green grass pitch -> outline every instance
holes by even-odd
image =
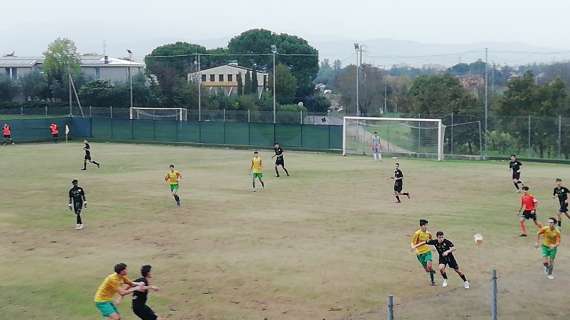
[[[82,171],[82,144],[26,144],[0,147],[0,319],[100,319],[92,301],[96,288],[117,262],[128,263],[130,278],[136,278],[141,264],[153,264],[154,281],[162,291],[150,294],[149,304],[165,319],[384,319],[386,298],[390,294],[395,295],[397,319],[489,319],[490,271],[495,267],[499,273],[500,319],[567,319],[570,312],[566,291],[570,284],[569,220],[564,222],[554,281],[547,280],[542,270],[540,252],[533,247],[535,237],[518,238],[518,217],[519,195],[514,193],[506,162],[435,161],[399,159],[405,175],[405,189],[412,193],[412,200],[404,199],[400,206],[392,202],[392,159],[376,162],[369,157],[343,157],[339,155],[289,151],[284,158],[292,177],[273,177],[272,152],[262,149],[266,187],[262,192],[250,192],[249,170],[251,151],[170,146],[92,143],[92,156],[103,165]],[[448,288],[429,287],[428,278],[409,249],[410,235],[418,228],[418,218],[428,218],[432,233],[442,229],[457,247],[456,258],[473,286],[468,290],[463,289],[461,280],[450,270]],[[557,211],[551,196],[554,178],[570,179],[569,166],[525,162],[522,176],[540,201],[538,215],[542,222]],[[84,216],[86,229],[74,231],[74,216],[67,208],[67,192],[74,177],[86,189],[89,206]],[[182,207],[177,209],[163,178],[171,162],[183,173],[181,188]],[[119,307],[124,319],[135,319],[127,297]],[[480,247],[475,246],[472,235],[481,232],[486,239]],[[535,227],[529,223],[528,230],[534,233]]]

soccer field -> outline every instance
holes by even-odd
[[[570,286],[570,244],[567,240],[570,221],[564,220],[561,245],[556,261],[555,280],[546,280],[539,250],[534,248],[534,225],[527,224],[531,237],[519,238],[517,211],[520,201],[512,186],[507,162],[485,162],[400,160],[405,177],[405,187],[413,196],[399,205],[393,202],[391,180],[393,161],[374,162],[370,157],[342,157],[336,154],[289,152],[284,157],[292,177],[273,177],[272,151],[262,150],[266,190],[251,193],[249,170],[251,150],[240,150],[148,145],[92,143],[92,156],[103,165],[82,171],[82,144],[27,144],[0,147],[0,319],[101,319],[92,300],[97,287],[118,261],[128,263],[130,279],[138,278],[141,264],[152,264],[155,283],[162,291],[151,293],[149,303],[164,319],[330,319],[385,319],[386,296],[394,294],[396,319],[490,319],[490,271],[495,267],[499,275],[499,319],[569,319],[570,309],[564,289]],[[441,275],[436,275],[438,286],[432,288],[425,273],[409,248],[411,234],[418,229],[418,218],[428,218],[431,233],[442,229],[457,248],[456,258],[472,285],[466,290],[458,276],[448,269],[449,287],[441,289]],[[554,177],[570,180],[569,166],[538,163],[524,163],[523,178],[540,201],[538,215],[542,223],[558,209],[551,198]],[[67,193],[74,178],[85,188],[89,205],[85,212],[85,230],[75,231],[75,216],[67,209]],[[163,179],[171,162],[183,175],[181,187],[182,208],[177,208]],[[124,319],[137,319],[130,309],[129,297],[118,306]],[[474,233],[483,233],[485,242],[476,248],[473,239]]]

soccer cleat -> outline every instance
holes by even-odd
[[[81,225],[77,224],[76,223],[75,230],[80,230],[80,226]]]
[[[553,280],[554,278],[555,277],[551,274],[546,277],[550,280]]]
[[[98,162],[97,167],[100,168],[100,164]]]
[[[182,206],[181,205],[180,200],[176,201],[178,207]]]
[[[81,170],[86,170],[86,168],[82,168]]]
[[[520,234],[520,237],[527,237],[527,235],[525,234]]]
[[[84,227],[83,223],[82,225],[81,223],[78,228],[78,230],[82,230]]]
[[[469,289],[470,287],[470,283],[467,281],[464,282],[464,287],[465,289]]]
[[[431,283],[431,286],[436,286],[436,284],[433,280]]]
[[[442,285],[443,288],[446,288],[448,285],[447,281],[448,280],[444,279]]]
[[[545,266],[544,267],[544,272],[547,276],[549,272],[549,267]]]
[[[408,192],[406,195],[409,200],[410,198],[410,194]]]

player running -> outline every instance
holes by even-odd
[[[427,231],[427,227],[428,221],[424,219],[420,219],[420,229],[416,231],[412,237],[411,242],[411,249],[416,251],[417,258],[420,263],[424,269],[429,275],[432,286],[435,286],[434,276],[435,272],[432,267],[432,253],[429,247],[425,243],[432,238],[431,232]],[[424,244],[419,243],[424,242]]]
[[[400,197],[398,196],[402,195],[406,195],[409,200],[411,195],[407,192],[402,193],[403,187],[403,180],[404,176],[402,171],[400,170],[398,161],[395,164],[394,176],[390,178],[395,181],[394,182],[394,194],[397,203],[401,203]]]
[[[118,310],[113,301],[114,296],[117,294],[124,296],[138,290],[144,290],[144,282],[133,282],[127,278],[127,265],[123,263],[120,263],[114,266],[114,273],[106,277],[97,290],[94,300],[96,307],[104,318],[112,320],[120,320],[121,318]],[[126,284],[129,288],[127,289],[124,287]]]
[[[143,290],[133,292],[132,303],[132,307],[133,311],[140,319],[145,320],[155,320],[160,319],[148,305],[146,305],[149,290],[158,291],[159,289],[158,287],[151,285],[149,280],[152,278],[151,269],[152,267],[149,265],[144,265],[141,269],[141,273],[142,277],[136,280],[135,282],[144,283]]]
[[[276,177],[280,177],[278,170],[278,166],[281,166],[282,168],[285,172],[288,177],[290,175],[289,174],[284,164],[284,152],[283,150],[278,143],[274,143],[274,150],[275,154],[271,157],[274,158],[276,157],[275,165],[275,169]]]
[[[521,192],[519,185],[519,183],[522,187],[525,183],[520,179],[522,163],[518,160],[515,154],[511,154],[511,160],[509,163],[509,169],[512,170],[512,177],[513,183],[516,189],[516,192]]]
[[[69,209],[74,211],[76,215],[76,225],[75,229],[80,230],[84,228],[81,216],[81,212],[83,208],[87,208],[87,202],[85,194],[85,190],[81,187],[78,186],[78,180],[74,179],[72,182],[73,187],[69,191],[69,201],[68,205]]]
[[[3,137],[4,139],[2,143],[4,145],[10,144],[14,144],[11,134],[11,128],[9,124],[8,123],[4,123],[2,130]]]
[[[557,214],[558,220],[558,226],[561,227],[561,223],[562,215],[563,214],[567,215],[565,216],[570,219],[570,216],[568,212],[568,195],[570,191],[569,189],[562,185],[562,179],[557,177],[556,182],[556,186],[554,189],[553,194],[553,198],[558,197],[559,202],[560,206],[559,210]]]
[[[84,161],[84,165],[82,169],[82,170],[86,170],[87,168],[87,160],[90,163],[97,165],[98,168],[100,168],[100,163],[97,162],[92,160],[91,155],[91,149],[89,144],[87,140],[84,140],[84,146],[83,150],[85,151]]]
[[[551,216],[548,221],[548,226],[543,227],[538,231],[536,240],[535,247],[538,248],[541,236],[542,235],[544,239],[541,247],[542,255],[544,259],[543,263],[545,272],[547,274],[547,278],[551,280],[555,277],[552,275],[554,266],[554,262],[560,242],[560,238],[561,236],[560,232],[556,227],[557,220]]]
[[[461,278],[464,282],[464,288],[469,289],[470,285],[464,274],[459,270],[459,266],[454,257],[453,253],[456,249],[451,241],[445,239],[444,234],[441,230],[436,233],[437,240],[429,240],[417,243],[414,247],[417,247],[426,244],[435,246],[436,249],[439,255],[439,269],[441,274],[444,279],[442,285],[444,288],[448,286],[447,279],[446,269],[446,265],[455,270],[455,271]]]
[[[179,172],[174,169],[174,165],[172,163],[169,167],[170,169],[168,173],[167,173],[165,177],[165,181],[169,184],[170,188],[170,190],[175,200],[178,207],[182,206],[181,205],[180,197],[178,195],[179,185],[180,179],[181,181],[182,176]]]
[[[252,176],[252,183],[253,189],[252,191],[256,192],[256,184],[255,182],[257,178],[262,185],[262,189],[264,189],[264,183],[262,179],[263,175],[262,170],[262,160],[258,152],[259,151],[254,151],[253,156],[251,163],[250,169]]]
[[[380,141],[380,137],[378,136],[378,132],[375,131],[372,138],[371,148],[374,160],[382,160],[381,149]]]
[[[525,224],[525,220],[532,219],[535,225],[539,228],[542,226],[537,222],[536,212],[538,201],[533,195],[529,193],[529,186],[522,186],[523,194],[521,197],[521,206],[518,213],[520,217],[520,226],[521,232],[520,237],[526,237],[527,233]]]

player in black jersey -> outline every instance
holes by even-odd
[[[415,245],[417,246],[424,245],[422,244],[432,245],[435,247],[439,255],[439,266],[440,272],[444,280],[441,287],[447,287],[447,282],[446,265],[453,269],[461,278],[464,282],[464,288],[468,289],[470,285],[467,279],[464,274],[460,270],[458,264],[454,257],[453,253],[456,249],[451,241],[445,239],[444,234],[441,230],[436,233],[437,240],[430,240],[421,242]]]
[[[520,179],[522,163],[517,159],[516,155],[512,154],[511,156],[511,160],[509,163],[509,169],[512,170],[512,180],[517,192],[521,192],[521,188],[519,187],[519,183],[521,186],[524,185],[523,181]]]
[[[87,202],[84,189],[78,186],[78,180],[74,179],[72,182],[73,187],[69,191],[69,201],[68,205],[69,209],[74,211],[76,215],[76,225],[75,230],[81,230],[84,226],[81,217],[81,213],[82,209],[87,207]]]
[[[278,170],[278,166],[281,166],[282,168],[285,172],[288,177],[290,175],[285,167],[284,160],[284,154],[283,150],[278,143],[274,143],[274,150],[275,154],[272,158],[276,157],[275,166],[276,177],[280,177]]]
[[[558,213],[557,212],[558,218],[558,226],[561,227],[561,224],[562,214],[565,214],[570,220],[570,216],[568,212],[568,208],[569,204],[568,195],[570,191],[569,189],[562,185],[562,179],[558,178],[556,180],[556,186],[554,189],[553,194],[553,198],[558,197],[559,202],[560,206]]]
[[[133,311],[140,319],[145,320],[155,320],[160,319],[154,312],[146,303],[148,298],[148,290],[158,291],[159,289],[157,286],[150,285],[149,281],[152,277],[151,272],[151,265],[144,265],[141,269],[141,273],[142,277],[136,280],[135,282],[143,282],[144,284],[141,291],[134,291],[132,298],[132,307]]]
[[[84,148],[83,148],[85,152],[84,161],[84,165],[82,169],[82,170],[86,170],[87,162],[88,161],[93,164],[97,165],[98,169],[100,167],[100,163],[97,162],[92,160],[90,151],[91,149],[89,144],[87,140],[84,140]]]
[[[397,203],[401,203],[400,197],[398,196],[403,195],[404,195],[408,197],[409,200],[411,195],[407,192],[402,193],[403,187],[403,180],[404,176],[402,171],[401,171],[399,167],[399,163],[396,162],[395,165],[394,176],[390,178],[394,180],[394,194]]]

